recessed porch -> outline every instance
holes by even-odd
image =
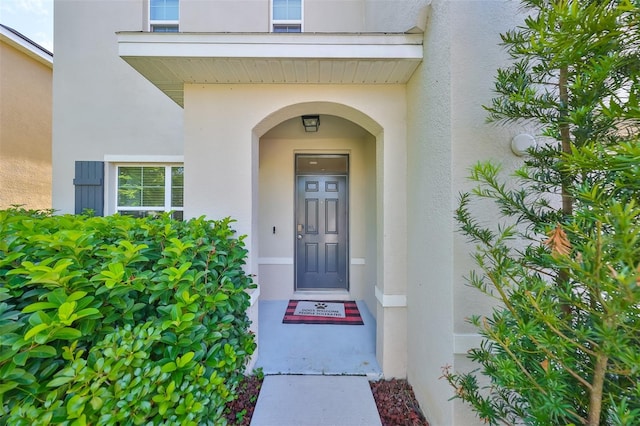
[[[365,375],[370,379],[382,378],[382,371],[376,359],[376,321],[363,301],[357,301],[358,307],[365,325],[286,324],[282,323],[288,300],[264,300],[259,302],[259,314],[258,357],[254,368],[261,368],[265,375],[284,374],[344,375]]]

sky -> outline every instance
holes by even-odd
[[[0,23],[4,25],[12,28],[53,53],[53,0],[0,0]]]

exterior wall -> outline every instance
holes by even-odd
[[[258,280],[261,287],[261,299],[285,300],[293,297],[294,283],[294,200],[294,180],[295,176],[294,157],[296,153],[333,153],[350,154],[349,191],[349,212],[350,284],[349,299],[368,300],[370,309],[375,316],[374,292],[376,261],[375,253],[367,252],[367,247],[376,244],[375,219],[375,141],[362,128],[333,116],[322,116],[320,130],[316,133],[304,133],[299,116],[285,121],[264,135],[260,142],[258,235],[259,239]]]
[[[51,137],[52,103],[52,64],[34,58],[23,49],[16,46],[3,36],[0,40],[0,210],[19,204],[28,209],[51,209]]]
[[[282,121],[308,113],[330,114],[342,117],[359,125],[376,137],[376,203],[377,281],[375,285],[383,300],[388,296],[405,294],[406,270],[406,173],[405,90],[403,86],[307,86],[275,85],[185,85],[185,213],[187,217],[204,214],[210,217],[232,216],[238,220],[236,228],[239,234],[246,234],[249,252],[248,269],[254,273],[258,270],[258,213],[258,164],[259,138]],[[404,377],[406,373],[406,315],[404,306],[389,307],[377,304],[378,325],[388,331],[382,336],[378,334],[378,358],[385,375],[392,377]]]
[[[115,32],[123,30],[141,30],[143,21],[143,0],[97,0],[88,2],[79,0],[55,0],[54,46],[56,53],[56,69],[53,80],[54,99],[53,124],[53,208],[62,213],[74,213],[74,161],[79,160],[103,161],[107,155],[123,155],[138,156],[141,160],[153,156],[182,156],[183,128],[182,109],[141,76],[119,57]]]
[[[180,32],[270,32],[270,0],[180,0]]]
[[[303,0],[303,6],[304,15],[303,26],[303,31],[308,32],[344,32],[353,33],[365,31],[365,25],[364,0]]]
[[[399,33],[410,32],[423,31],[425,26],[426,20],[427,8],[430,3],[434,3],[438,0],[365,0],[365,10],[364,15],[366,32],[395,32]]]
[[[271,0],[181,0],[180,13],[180,32],[271,32]],[[303,0],[303,32],[363,32],[364,18],[364,0]]]
[[[409,101],[409,198],[408,219],[409,233],[408,324],[409,344],[408,378],[431,424],[436,425],[465,425],[482,424],[463,403],[448,401],[454,391],[441,378],[441,368],[447,365],[458,371],[469,371],[475,367],[465,358],[466,350],[480,343],[475,329],[464,321],[466,317],[490,312],[490,302],[474,289],[468,287],[464,278],[474,266],[470,254],[472,247],[455,230],[454,211],[458,204],[457,194],[472,187],[466,178],[470,167],[478,161],[491,159],[506,164],[507,169],[522,162],[511,153],[509,145],[512,136],[519,133],[518,129],[507,129],[485,124],[486,115],[481,106],[490,102],[496,68],[505,64],[506,55],[499,46],[499,33],[513,27],[519,4],[506,1],[434,1],[430,7],[424,46],[424,61],[408,85]],[[481,217],[488,221],[495,220],[496,215],[486,209]]]

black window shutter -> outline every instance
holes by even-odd
[[[104,213],[104,162],[98,161],[75,161],[75,177],[74,181],[75,189],[75,214],[81,214],[84,210],[88,209],[92,210],[96,216],[102,216]]]

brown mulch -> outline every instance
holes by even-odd
[[[262,384],[263,378],[262,374],[261,375],[246,376],[239,386],[237,399],[227,404],[225,411],[225,416],[229,425],[244,426],[249,426]]]
[[[391,379],[369,382],[383,426],[429,426],[416,400],[410,384],[405,379]],[[226,406],[225,415],[229,424],[239,426],[249,426],[262,384],[262,376],[249,376],[244,379],[240,386],[237,399]]]
[[[392,379],[388,380],[382,380],[370,383],[373,394],[383,426],[429,426],[422,412],[416,399],[411,385],[404,379]]]

